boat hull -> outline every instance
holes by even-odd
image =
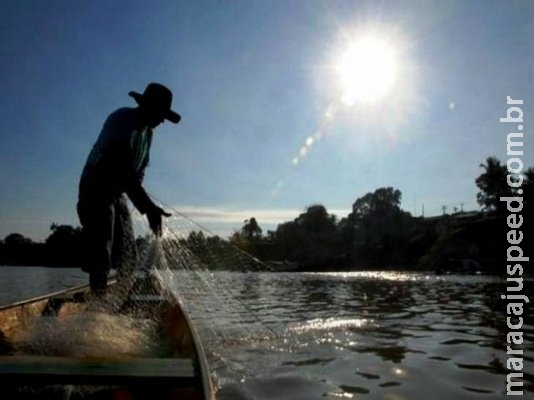
[[[153,276],[148,275],[135,281],[120,301],[115,303],[112,312],[105,307],[105,301],[95,302],[90,300],[89,286],[81,286],[6,306],[0,308],[0,375],[2,382],[8,383],[6,390],[10,399],[74,398],[95,399],[114,398],[131,399],[214,399],[214,389],[206,356],[196,331],[190,319],[175,297],[164,291]],[[61,326],[66,321],[79,321],[102,314],[102,318],[130,318],[134,321],[153,320],[162,343],[153,354],[114,354],[109,350],[101,354],[64,354],[66,346],[59,346],[58,354],[50,353],[43,355],[39,348],[31,348],[25,340],[28,332],[35,331],[44,320],[48,326]],[[112,293],[119,285],[114,281],[109,281],[108,292]]]

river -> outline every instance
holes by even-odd
[[[227,340],[218,348],[212,348],[211,365],[218,379],[220,399],[289,399],[293,400],[362,399],[410,400],[415,399],[502,399],[506,394],[506,303],[499,297],[506,290],[500,278],[487,276],[438,276],[422,274],[389,272],[356,272],[346,273],[217,273],[215,280],[231,291],[233,297],[243,308],[237,319],[227,307],[208,313],[223,326],[227,324],[238,330],[259,324],[277,335],[268,339]],[[0,305],[86,282],[87,276],[78,270],[31,267],[0,267]],[[534,310],[530,305],[523,316],[525,341],[520,347],[524,352],[524,398],[534,395]],[[533,299],[533,278],[525,278],[523,293]]]

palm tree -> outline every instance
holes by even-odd
[[[532,214],[534,213],[534,169],[532,167],[525,171],[524,176],[524,180],[522,184],[523,193],[522,194],[525,204],[525,213]],[[532,224],[532,221],[529,223]]]
[[[476,178],[475,182],[477,186],[481,191],[477,194],[477,201],[485,212],[494,212],[500,214],[504,213],[505,211],[506,204],[500,201],[500,197],[505,197],[514,196],[515,190],[507,184],[507,179],[508,172],[505,165],[501,165],[500,161],[496,157],[492,156],[487,158],[485,163],[480,164],[481,169],[482,167],[486,171]]]

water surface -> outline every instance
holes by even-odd
[[[192,285],[186,290],[184,273],[168,272],[160,275],[164,283],[184,298],[209,352],[211,366],[218,380],[220,399],[384,399],[388,400],[419,399],[502,399],[506,393],[506,327],[505,302],[499,297],[506,290],[500,278],[484,276],[437,276],[422,274],[361,272],[355,273],[209,273],[212,294]],[[78,270],[31,267],[1,267],[0,272],[0,305],[86,282],[87,276]],[[524,389],[526,397],[534,395],[534,342],[533,309],[529,306],[524,316]],[[523,293],[533,299],[532,278],[526,278]]]
[[[88,283],[88,275],[77,268],[63,268],[33,267],[0,266],[0,306],[61,290],[74,286]]]
[[[282,335],[277,339],[225,346],[218,351],[219,361],[214,364],[223,386],[221,398],[229,398],[237,392],[256,399],[320,399],[351,398],[374,399],[502,399],[506,392],[506,342],[505,303],[499,297],[505,290],[499,278],[482,276],[439,276],[417,274],[360,272],[355,273],[293,274],[288,273],[232,275],[219,278],[234,287],[236,295],[267,324]],[[525,352],[525,393],[534,393],[534,333],[532,306],[524,316],[525,342],[522,347]],[[532,279],[524,284],[532,299]],[[225,389],[232,393],[225,397]]]

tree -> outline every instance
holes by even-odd
[[[245,220],[244,223],[245,223],[241,230],[242,234],[249,240],[253,240],[253,239],[261,237],[262,231],[261,227],[258,224],[254,216],[248,220]]]
[[[475,182],[477,186],[481,191],[477,194],[477,201],[484,212],[503,214],[506,212],[506,204],[500,201],[500,197],[507,197],[515,195],[515,191],[509,185],[507,181],[508,170],[506,166],[501,164],[499,160],[493,156],[487,158],[485,163],[480,164],[480,167],[484,169],[484,171],[480,176],[476,178]]]
[[[81,230],[80,226],[75,228],[69,225],[60,225],[56,223],[52,223],[50,229],[52,232],[45,241],[47,245],[61,247],[67,247],[76,243],[80,240]]]
[[[250,253],[256,257],[260,257],[261,249],[263,240],[262,235],[262,230],[254,216],[249,219],[245,220],[243,225],[240,231],[234,231],[233,235],[229,238],[230,243],[244,251]]]
[[[376,189],[373,193],[368,193],[354,202],[351,213],[343,223],[342,234],[348,252],[352,253],[355,262],[362,264],[383,266],[392,263],[400,264],[404,261],[403,253],[408,239],[408,235],[411,225],[411,217],[409,213],[402,211],[400,207],[402,194],[400,190],[389,187]]]
[[[4,242],[5,245],[14,247],[28,244],[32,243],[32,239],[24,237],[22,234],[18,233],[11,233],[5,237]]]
[[[230,238],[229,237],[229,242],[233,245],[244,251],[249,252],[250,252],[250,249],[249,242],[245,237],[242,232],[239,232],[234,230],[234,232]]]
[[[526,212],[530,214],[534,212],[534,169],[532,167],[525,171],[524,175],[524,179],[522,185],[523,193],[522,195],[524,199]]]
[[[336,229],[336,216],[329,214],[324,206],[320,204],[316,204],[308,207],[304,213],[300,214],[295,221],[298,226],[300,226],[303,231],[309,234],[326,234],[326,235],[334,233]]]
[[[534,234],[534,168],[530,168],[524,172],[524,180],[521,187],[523,190],[522,197],[523,195],[524,206],[522,212],[524,214],[525,226],[525,230],[527,230],[526,237],[532,237]]]
[[[308,207],[305,212],[301,214],[293,221],[280,224],[272,236],[272,240],[278,249],[278,258],[296,261],[307,266],[315,266],[326,263],[330,259],[338,255],[339,249],[339,234],[337,228],[335,215],[329,214],[324,206],[319,204],[315,204]]]
[[[19,233],[12,233],[5,237],[0,253],[0,264],[17,265],[35,265],[38,257],[37,250],[40,245],[33,243],[31,239],[26,237]]]
[[[389,187],[379,188],[372,193],[368,193],[361,198],[356,200],[352,207],[352,218],[355,219],[363,218],[374,215],[394,214],[400,212],[400,207],[402,194],[400,190]]]
[[[349,214],[346,228],[353,230],[363,229],[365,227],[382,230],[386,227],[392,229],[386,226],[394,221],[394,219],[403,213],[400,207],[402,194],[400,190],[389,187],[376,189],[374,193],[368,193],[354,202],[352,208],[352,213]]]
[[[73,267],[81,265],[84,252],[82,251],[83,245],[82,229],[79,227],[73,227],[69,225],[62,225],[55,223],[50,226],[51,233],[45,241],[46,246],[49,257],[49,263],[56,266]]]

